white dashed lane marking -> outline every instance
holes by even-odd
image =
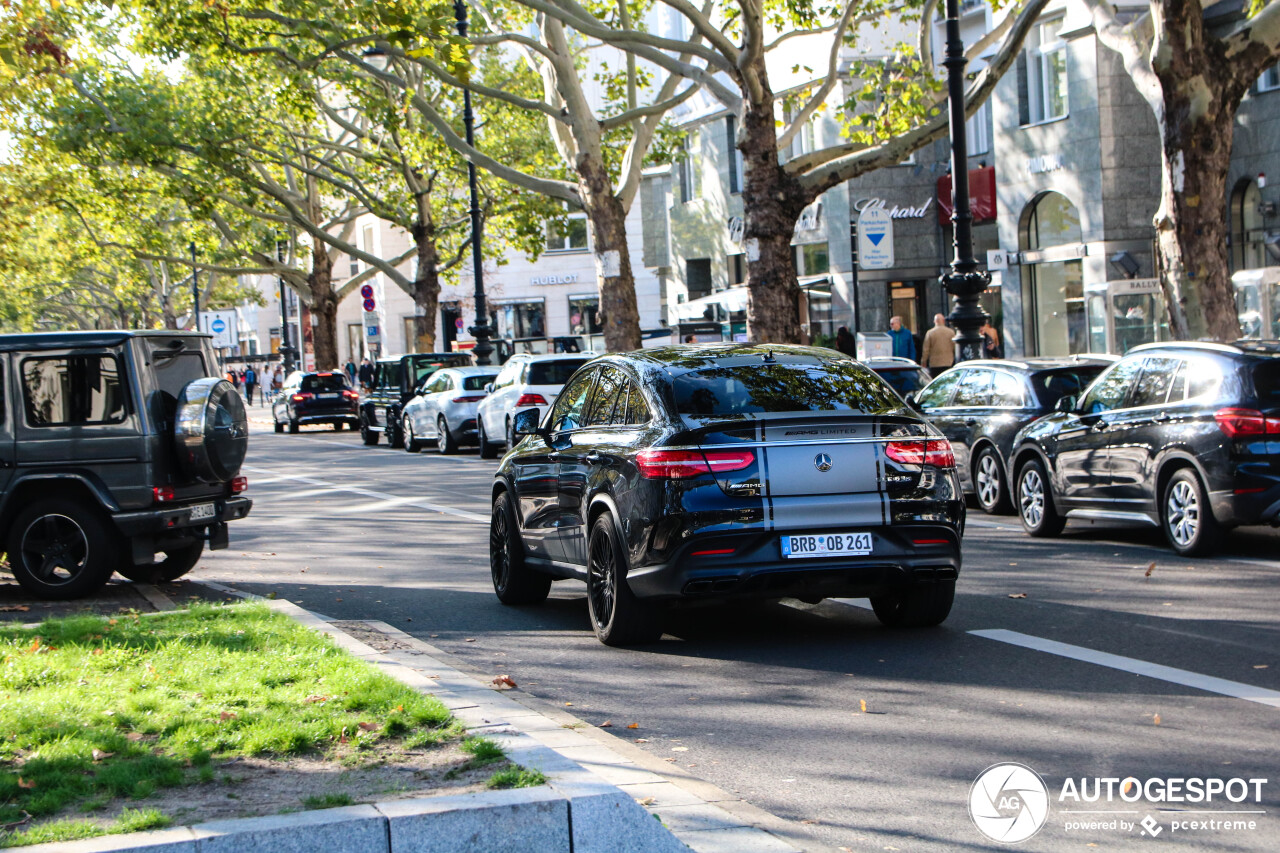
[[[453,516],[473,522],[488,524],[490,518],[486,515],[461,509],[421,498],[410,498],[356,487],[344,486],[314,478],[298,475],[289,475],[281,472],[254,466],[243,466],[242,470],[255,474],[262,474],[280,480],[287,480],[315,487],[309,494],[318,494],[332,492],[339,492],[357,495],[381,502],[394,502],[390,505],[411,506]]]

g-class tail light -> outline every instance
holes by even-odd
[[[159,503],[172,502],[175,498],[175,492],[172,487],[164,486],[158,486],[153,488],[153,494],[154,502]]]
[[[520,396],[516,403],[516,407],[541,406],[547,405],[547,401],[541,394],[531,393],[527,393]]]
[[[1280,418],[1266,416],[1258,410],[1239,408],[1224,408],[1215,412],[1214,418],[1222,432],[1232,438],[1237,438],[1268,434],[1272,435],[1280,434]]]
[[[954,452],[950,443],[947,439],[925,439],[921,440],[896,440],[888,442],[885,448],[886,457],[905,465],[924,465],[947,469],[955,468]]]
[[[754,463],[754,453],[750,450],[646,450],[637,454],[636,461],[641,475],[647,479],[686,479],[708,473],[712,474],[742,470]]]
[[[245,491],[248,485],[248,480],[246,476],[241,475],[234,477],[231,481],[231,490],[234,495]]]

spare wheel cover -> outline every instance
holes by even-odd
[[[248,432],[247,412],[243,401],[236,389],[225,379],[210,377],[192,381],[185,386],[179,396],[174,428],[177,453],[184,470],[189,476],[206,483],[218,483],[230,481],[238,472],[247,452]]]

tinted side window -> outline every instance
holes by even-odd
[[[32,426],[114,424],[124,422],[127,413],[126,393],[117,359],[109,355],[73,355],[57,357],[25,359],[21,364],[27,420]]]
[[[922,407],[936,408],[946,406],[955,387],[962,375],[963,371],[952,370],[944,374],[929,385],[917,396],[917,400]]]
[[[1095,414],[1105,412],[1119,407],[1123,404],[1132,383],[1141,367],[1143,359],[1139,358],[1122,359],[1113,365],[1091,386],[1080,408],[1084,414]]]
[[[986,406],[991,404],[991,372],[986,370],[968,370],[962,378],[956,392],[952,406]]]
[[[1135,407],[1161,405],[1165,403],[1175,376],[1181,364],[1181,359],[1162,357],[1148,357],[1145,362],[1142,373],[1136,384],[1129,405]]]
[[[483,390],[485,386],[495,380],[495,376],[490,374],[477,374],[463,377],[463,390],[476,391]]]
[[[1260,408],[1266,410],[1280,407],[1280,360],[1272,359],[1267,362],[1255,367],[1253,373],[1253,381]]]
[[[562,385],[589,359],[566,359],[547,362],[530,363],[528,385]]]
[[[588,426],[605,425],[611,423],[613,410],[622,391],[625,387],[626,379],[617,369],[606,367],[600,371],[600,377],[591,395],[584,424]]]
[[[1063,396],[1074,396],[1078,398],[1088,386],[1103,370],[1103,366],[1083,366],[1081,367],[1034,374],[1031,379],[1042,406],[1052,408]]]
[[[520,372],[521,363],[510,363],[505,366],[494,381],[495,389],[506,387],[514,383]]]
[[[1193,359],[1188,359],[1186,368],[1187,400],[1209,395],[1217,391],[1221,382],[1221,373],[1219,367],[1212,362]]]
[[[301,390],[309,392],[336,392],[344,390],[349,387],[345,374],[335,373],[331,374],[317,374],[304,377],[301,383]]]
[[[1025,405],[1022,381],[1018,377],[999,371],[992,371],[992,393],[990,406],[1017,408]]]
[[[627,403],[625,417],[625,423],[629,425],[635,425],[647,423],[651,417],[647,404],[638,386],[630,382],[627,394]],[[615,411],[615,421],[617,416]]]
[[[597,371],[590,371],[576,377],[565,389],[558,398],[552,411],[550,425],[551,431],[560,431],[578,428],[581,424],[583,409]]]

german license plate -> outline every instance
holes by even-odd
[[[317,399],[336,399],[342,396],[338,393],[321,393],[317,395]]]
[[[872,535],[866,532],[842,532],[836,533],[805,535],[788,535],[781,537],[782,555],[787,558],[815,558],[848,555],[853,556],[868,555],[872,553]]]
[[[196,505],[191,508],[189,518],[193,520],[211,519],[215,517],[216,513],[216,508],[214,503]]]

